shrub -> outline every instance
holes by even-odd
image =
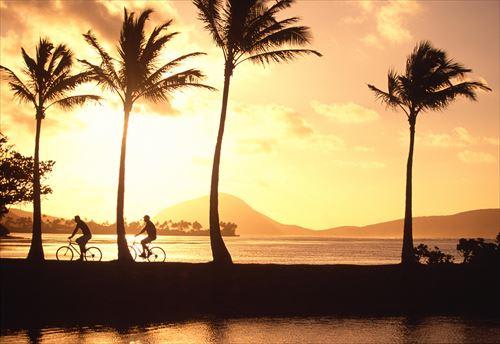
[[[441,251],[436,245],[433,250],[429,250],[428,246],[424,244],[420,244],[414,248],[415,256],[417,261],[420,262],[425,259],[425,263],[429,265],[442,264],[449,264],[453,263],[454,257]]]

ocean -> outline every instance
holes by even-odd
[[[280,264],[360,264],[364,265],[379,264],[394,264],[399,262],[401,251],[401,239],[357,239],[305,237],[225,237],[225,241],[235,263]],[[194,263],[211,261],[211,255],[209,237],[187,236],[159,236],[154,245],[160,246],[166,251],[166,262],[190,262]],[[28,252],[30,243],[30,235],[13,233],[19,239],[0,239],[0,258],[25,258]],[[92,239],[87,246],[98,246],[103,253],[103,260],[111,260],[116,259],[117,252],[115,235],[94,235]],[[67,235],[57,234],[43,234],[43,240],[44,250],[46,259],[54,259],[57,248],[67,243]],[[444,252],[454,255],[457,262],[462,261],[456,249],[457,239],[416,239],[415,244],[424,243],[432,247],[437,246]],[[133,242],[133,236],[128,236],[129,242]]]

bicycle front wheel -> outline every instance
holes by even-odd
[[[148,257],[148,261],[151,262],[164,262],[166,258],[166,255],[164,250],[159,247],[154,247],[150,248],[150,254]]]
[[[85,260],[88,261],[94,261],[96,262],[101,261],[102,257],[102,253],[99,248],[95,247],[90,247],[86,249],[85,254]]]
[[[74,254],[72,249],[68,246],[61,246],[56,252],[56,257],[58,261],[69,261],[73,260]]]

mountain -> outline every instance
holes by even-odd
[[[494,238],[500,231],[500,209],[481,209],[462,212],[453,215],[413,217],[413,232],[415,238],[450,238],[473,237]],[[349,227],[338,227],[325,230],[319,232],[321,235],[343,237],[370,237],[401,238],[404,219],[397,220],[380,223],[359,227],[355,226]]]
[[[382,238],[402,238],[403,219],[385,222],[364,226],[345,226],[332,228],[324,230],[313,230],[293,225],[282,224],[257,211],[241,199],[232,195],[221,193],[219,199],[220,221],[237,223],[238,227],[236,233],[243,236],[288,235],[335,237]],[[413,222],[414,238],[447,238],[480,237],[493,239],[500,231],[500,209],[480,209],[458,213],[453,215],[414,217]],[[169,219],[177,222],[181,220],[200,222],[204,227],[208,227],[209,196],[199,198],[183,202],[165,209],[155,216],[152,220],[162,222]],[[23,221],[23,231],[31,231],[31,212],[24,211],[13,208],[2,221],[12,232],[20,231],[8,225],[10,221]],[[46,232],[69,232],[62,226],[72,229],[74,225],[71,220],[67,225],[65,219],[44,215],[43,219]],[[95,234],[115,234],[114,225],[104,225],[88,222]]]
[[[332,228],[324,230],[313,230],[297,226],[282,224],[257,211],[239,198],[222,192],[219,196],[219,211],[221,221],[238,223],[237,233],[244,236],[275,235],[298,235],[344,237],[369,237],[400,238],[402,235],[403,219],[374,224],[366,226],[345,226]],[[453,215],[437,216],[415,217],[413,221],[415,238],[448,238],[475,237],[494,238],[500,230],[500,209],[481,209],[458,213]],[[208,223],[209,197],[206,196],[180,203],[164,210],[154,217],[155,221],[163,222],[168,219],[179,221],[183,219],[187,221],[198,221],[207,227]]]
[[[252,208],[241,199],[229,194],[219,193],[219,216],[221,221],[226,222],[235,222],[238,226],[236,232],[240,235],[311,235],[311,230],[297,226],[282,224],[260,213]],[[176,222],[183,220],[191,222],[196,221],[207,227],[209,222],[208,214],[209,210],[209,196],[205,196],[199,198],[187,201],[177,204],[162,211],[153,218],[154,221],[162,222],[169,219]]]

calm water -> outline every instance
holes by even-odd
[[[500,343],[500,319],[467,319],[456,317],[431,317],[412,319],[401,317],[371,318],[315,317],[289,317],[285,318],[263,318],[216,320],[201,320],[155,324],[120,328],[98,326],[70,328],[46,328],[38,330],[5,330],[0,338],[0,343],[227,343]],[[225,239],[235,261],[241,263],[322,264],[383,264],[399,262],[401,240],[383,239],[345,239],[290,237],[256,238],[237,237]],[[211,259],[208,237],[174,237],[162,236],[154,243],[166,249],[168,261],[205,262]],[[0,240],[0,257],[24,258],[28,252],[30,240],[29,234],[19,239]],[[95,235],[90,244],[100,247],[106,260],[116,259],[115,236]],[[57,248],[66,242],[66,235],[46,234],[43,239],[46,258],[54,259]],[[457,240],[423,240],[427,245],[436,246],[458,257],[455,249]]]
[[[398,263],[400,259],[401,239],[346,239],[299,237],[232,237],[224,239],[236,263],[314,264],[383,264]],[[167,252],[167,261],[176,262],[206,262],[211,260],[209,237],[160,236],[154,244],[162,247]],[[22,239],[0,239],[0,258],[25,258],[28,252],[30,241],[30,235],[16,234]],[[116,237],[112,235],[94,235],[88,246],[98,246],[103,253],[103,260],[111,260],[116,259],[117,252],[116,245]],[[55,253],[58,247],[67,243],[67,235],[57,234],[47,234],[43,236],[46,259],[55,259]],[[457,239],[443,239],[439,240],[421,240],[431,247],[437,246],[445,252],[455,255],[456,259],[460,262],[460,258],[456,250]],[[415,245],[421,242],[416,240]],[[131,235],[130,241],[134,239]]]
[[[478,320],[449,317],[432,317],[416,319],[410,319],[402,317],[378,318],[355,318],[315,317],[313,318],[265,318],[218,320],[204,320],[176,323],[168,323],[122,328],[96,327],[60,328],[51,328],[27,331],[5,331],[0,338],[0,343],[333,343],[500,343],[500,320]]]

